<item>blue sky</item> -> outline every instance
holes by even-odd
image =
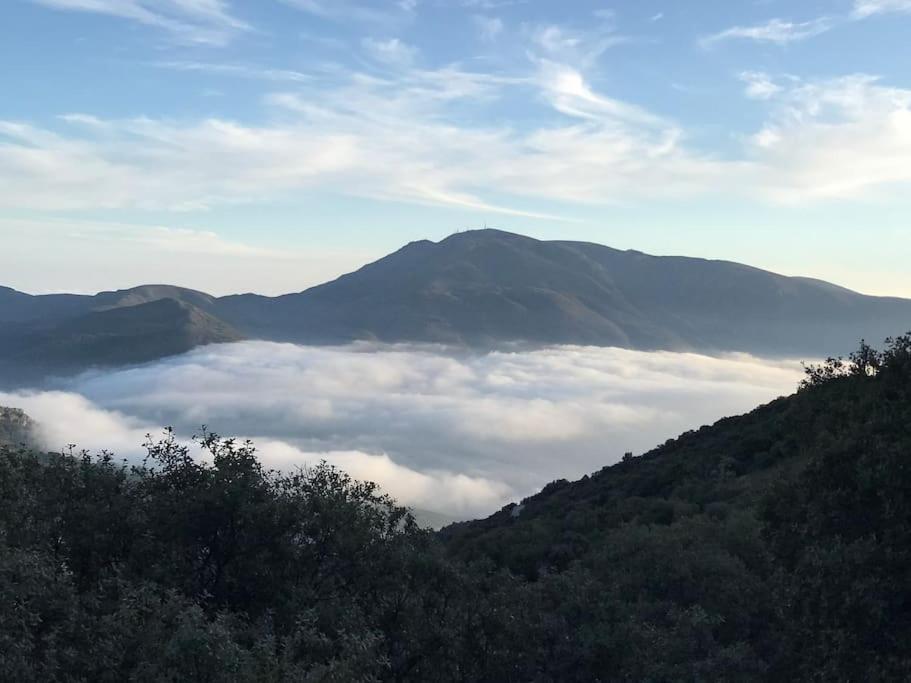
[[[160,280],[220,293],[296,291],[356,267],[417,238],[439,239],[458,229],[488,225],[544,238],[581,239],[657,253],[733,259],[789,274],[814,275],[870,293],[911,296],[911,70],[911,0],[716,0],[624,2],[481,0],[5,0],[0,12],[0,239],[0,283],[30,291],[90,291]]]

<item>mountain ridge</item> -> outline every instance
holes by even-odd
[[[710,353],[740,351],[773,356],[822,357],[846,352],[858,338],[881,339],[897,329],[911,328],[911,300],[864,295],[818,279],[781,275],[732,261],[676,256],[654,256],[635,250],[624,251],[596,243],[561,240],[543,241],[504,231],[489,229],[455,233],[438,242],[419,240],[333,280],[298,292],[271,297],[249,293],[218,297],[192,289],[159,284],[85,295],[58,294],[34,296],[0,287],[0,350],[40,335],[53,336],[60,327],[105,311],[126,310],[168,299],[191,307],[209,318],[196,320],[217,342],[243,338],[310,344],[341,344],[356,341],[439,343],[482,350],[520,343],[530,345],[573,344]],[[176,346],[164,345],[158,354],[167,356]]]

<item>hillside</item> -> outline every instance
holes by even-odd
[[[822,357],[847,351],[857,338],[882,338],[893,330],[911,326],[911,300],[865,296],[818,280],[782,276],[735,263],[683,257],[659,257],[582,242],[543,241],[495,230],[480,230],[454,234],[441,242],[417,241],[352,273],[299,293],[270,298],[252,294],[218,297],[169,285],[149,285],[90,296],[64,295],[32,296],[0,287],[0,349],[27,349],[15,362],[40,376],[40,348],[52,355],[45,360],[59,368],[80,369],[87,363],[115,364],[154,359],[210,341],[225,341],[240,337],[311,344],[336,344],[359,340],[441,343],[483,349],[520,344],[582,344],[704,352],[742,351],[774,356]],[[148,322],[157,336],[126,354],[99,338],[89,343],[91,325],[107,325],[97,314],[111,312],[111,322],[131,320],[140,327]],[[148,304],[164,300],[178,302],[194,312],[193,327],[207,331],[186,332],[184,318],[172,307],[173,329],[165,333],[163,312]],[[80,341],[69,348],[67,340],[75,333]]]
[[[891,340],[882,354],[863,346],[850,360],[812,368],[801,391],[738,417],[728,418],[572,483],[561,481],[486,520],[450,526],[437,536],[417,529],[408,515],[368,484],[360,484],[325,465],[285,476],[263,471],[251,446],[205,434],[202,441],[212,457],[200,463],[170,434],[150,445],[147,466],[128,471],[111,457],[34,456],[0,447],[0,589],[12,619],[0,618],[0,668],[17,680],[96,680],[115,670],[121,679],[163,680],[203,670],[207,680],[558,681],[654,681],[907,680],[911,672],[911,609],[907,581],[911,566],[911,347],[910,335]]]
[[[613,603],[606,629],[624,628],[631,647],[662,641],[671,651],[660,658],[698,658],[707,637],[718,653],[727,649],[764,660],[761,677],[773,680],[906,680],[911,663],[902,653],[911,643],[911,606],[905,578],[911,567],[911,467],[911,339],[910,335],[890,341],[882,355],[864,346],[847,361],[836,360],[811,369],[801,391],[754,410],[684,434],[639,457],[631,457],[575,482],[555,481],[536,494],[486,519],[452,525],[441,532],[451,554],[465,562],[489,562],[537,584],[580,572],[595,584],[599,602]],[[606,617],[588,614],[582,619],[592,627]]]
[[[30,295],[5,287],[0,287],[0,323],[23,327],[46,327],[77,316],[117,308],[124,308],[165,299],[170,299],[188,304],[203,310],[209,310],[216,299],[207,294],[193,290],[169,285],[144,285],[124,290],[107,291],[92,295],[60,294]]]
[[[911,324],[911,301],[864,296],[820,281],[785,277],[739,264],[682,257],[658,257],[581,242],[545,242],[493,229],[457,233],[440,242],[416,242],[355,272],[301,293],[269,300],[234,296],[218,301],[218,313],[252,335],[259,326],[269,324],[269,334],[296,341],[331,342],[364,339],[391,341],[429,341],[487,347],[505,342],[593,344],[632,348],[710,351],[745,351],[770,354],[819,356],[847,351],[858,337],[879,338]],[[260,317],[270,310],[271,324]]]
[[[15,377],[19,374],[50,373],[76,371],[92,367],[102,367],[144,362],[188,351],[201,345],[240,340],[241,336],[227,324],[191,304],[169,298],[160,298],[144,302],[97,310],[63,320],[46,328],[39,326],[27,326],[20,334],[0,335],[0,369],[7,377]]]

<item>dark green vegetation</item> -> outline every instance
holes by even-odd
[[[150,445],[147,467],[127,471],[109,457],[39,456],[0,449],[0,670],[11,680],[191,680],[195,681],[326,680],[452,681],[909,680],[911,670],[911,335],[889,341],[883,354],[864,346],[852,358],[811,369],[797,394],[684,436],[573,483],[561,481],[485,520],[453,526],[436,535],[417,529],[406,512],[375,491],[325,466],[284,477],[261,470],[251,446],[204,436],[213,463],[199,465],[171,436]]]
[[[217,298],[187,289],[156,285],[90,296],[59,295],[31,296],[0,287],[0,372],[0,379],[17,371],[57,372],[155,359],[203,344],[241,337],[303,343],[340,343],[356,340],[436,342],[485,348],[514,342],[612,345],[636,349],[735,350],[781,355],[823,356],[848,349],[858,337],[880,338],[911,320],[911,300],[865,296],[813,279],[784,277],[736,263],[677,257],[657,257],[588,243],[538,240],[495,230],[460,232],[440,242],[419,241],[339,279],[296,294],[268,297],[249,294]],[[137,347],[134,331],[148,315],[156,332]],[[168,312],[152,305],[161,300],[173,302]]]

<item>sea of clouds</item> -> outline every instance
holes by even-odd
[[[627,450],[638,454],[682,432],[749,409],[794,390],[802,372],[798,362],[761,359],[741,354],[712,357],[696,354],[566,346],[523,352],[459,353],[432,347],[362,344],[339,347],[310,347],[262,342],[210,346],[151,364],[120,370],[88,373],[58,384],[55,389],[0,393],[0,405],[21,407],[39,423],[45,447],[59,449],[71,443],[93,451],[105,449],[138,461],[146,435],[171,425],[183,438],[199,432],[202,424],[221,434],[254,439],[264,462],[272,468],[288,469],[325,460],[362,479],[374,480],[402,503],[463,518],[487,514],[557,478],[576,478],[619,460]]]

